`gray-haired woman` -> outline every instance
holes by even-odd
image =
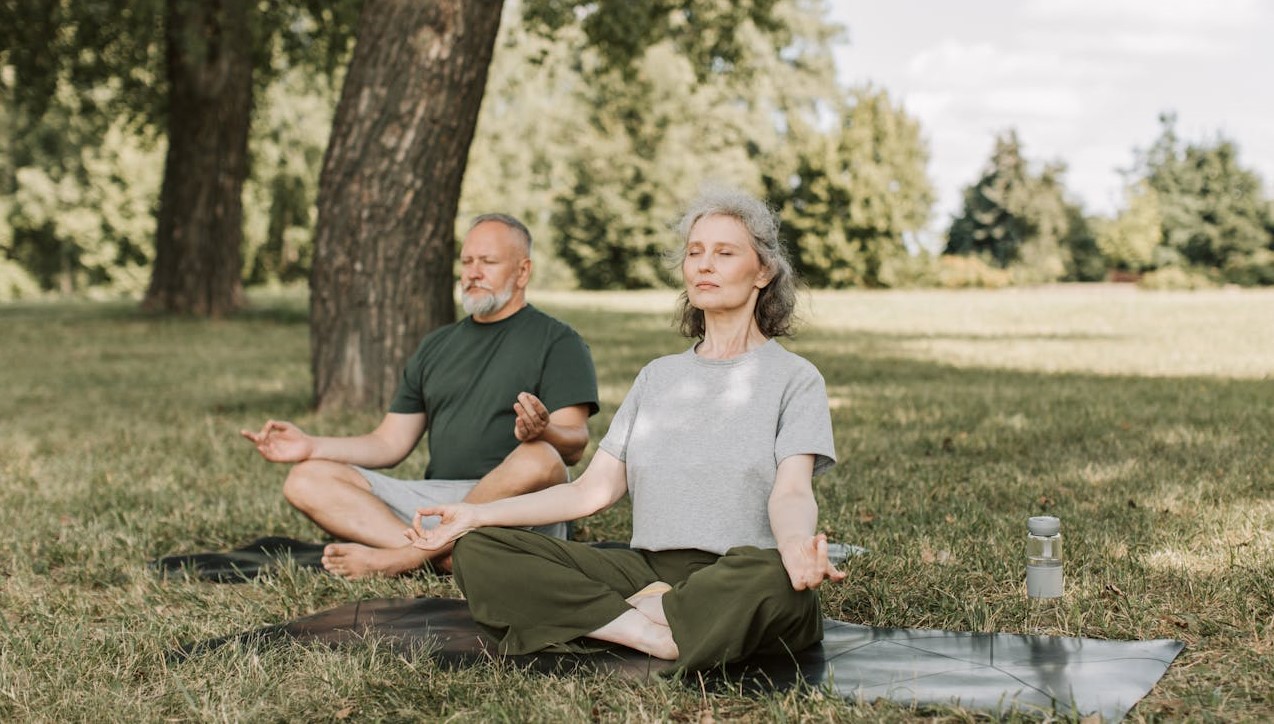
[[[817,513],[811,477],[835,463],[831,424],[823,378],[812,364],[782,347],[772,338],[789,334],[795,299],[793,272],[778,240],[777,221],[764,203],[743,193],[717,191],[695,200],[679,226],[683,244],[679,255],[685,287],[680,304],[682,332],[697,341],[687,352],[657,359],[642,369],[585,472],[573,483],[482,505],[460,504],[421,509],[409,536],[417,546],[431,550],[459,537],[453,559],[456,581],[467,597],[474,619],[497,638],[502,654],[588,649],[590,639],[621,644],[676,663],[679,669],[707,668],[758,653],[799,650],[822,639],[822,619],[815,587],[845,577],[828,562],[826,537],[816,533]],[[626,493],[632,497],[633,533],[630,549],[601,549],[503,526],[531,526],[588,516],[617,502]],[[441,524],[428,532],[418,526],[420,516],[440,516]]]

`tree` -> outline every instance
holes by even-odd
[[[1162,128],[1160,136],[1148,151],[1140,155],[1137,169],[1157,196],[1162,222],[1164,246],[1175,256],[1192,265],[1215,268],[1238,264],[1260,251],[1270,248],[1272,240],[1270,229],[1274,224],[1269,202],[1264,197],[1260,177],[1239,164],[1237,146],[1219,135],[1213,143],[1189,143],[1183,147],[1175,131],[1175,115],[1165,114],[1160,117]]]
[[[406,0],[366,0],[359,22],[358,37],[338,105],[320,182],[311,289],[311,338],[315,401],[320,408],[384,407],[393,395],[402,362],[426,331],[455,318],[453,273],[455,213],[500,19],[502,0],[442,0],[428,4]]]
[[[211,4],[198,0],[167,0],[165,23],[165,71],[169,84],[166,132],[168,144],[159,204],[154,263],[143,307],[152,310],[219,316],[242,307],[242,189],[248,173],[248,141],[253,95],[253,36],[251,0],[225,0]]]
[[[668,228],[687,200],[704,184],[731,185],[761,192],[773,166],[786,162],[789,128],[813,122],[821,107],[834,107],[838,97],[829,45],[840,29],[826,21],[825,2],[798,0],[774,3],[766,16],[733,18],[735,45],[727,55],[703,56],[727,51],[703,47],[702,40],[719,37],[710,27],[703,37],[681,35],[677,28],[705,14],[689,15],[621,69],[609,66],[595,52],[581,54],[583,85],[576,104],[585,109],[569,133],[572,144],[565,170],[568,185],[555,199],[552,221],[559,253],[584,288],[635,288],[665,285],[673,280],[663,260],[670,236]],[[728,12],[727,3],[702,2],[707,14]]]
[[[138,127],[160,129],[168,142],[158,212],[154,262],[144,305],[150,309],[211,315],[233,311],[241,302],[242,246],[242,193],[249,166],[247,143],[255,91],[275,74],[271,63],[277,51],[298,62],[331,69],[345,50],[352,0],[335,3],[301,0],[265,4],[242,0],[11,0],[0,8],[0,63],[15,68],[14,103],[25,120],[19,133],[35,128],[65,87],[79,91],[67,112],[80,119],[97,119],[97,133],[105,132],[114,116],[126,116]]]
[[[918,123],[890,101],[886,91],[863,87],[851,90],[837,126],[829,134],[799,125],[797,167],[790,172],[767,178],[770,198],[780,204],[787,237],[794,244],[798,269],[812,286],[882,286],[882,271],[887,264],[908,254],[906,238],[925,228],[935,195],[926,173],[928,154]]]
[[[1086,231],[1076,227],[1083,215],[1066,200],[1063,179],[1065,168],[1061,163],[1049,163],[1037,174],[1030,169],[1015,131],[1011,130],[997,137],[991,157],[979,180],[965,189],[963,210],[949,228],[946,254],[978,255],[995,266],[1013,270],[1016,281],[1034,283],[1057,280],[1066,275],[1071,262],[1071,253],[1087,236]]]
[[[367,0],[359,21],[358,38],[338,107],[320,184],[311,291],[311,330],[315,399],[319,408],[384,407],[395,389],[398,368],[411,348],[427,330],[454,320],[453,274],[457,202],[500,19],[500,0],[450,0],[424,5],[406,0]],[[725,0],[526,0],[527,21],[549,33],[577,23],[608,69],[622,69],[654,40],[670,36],[696,53],[704,70],[727,63],[740,48],[732,31],[745,18],[764,25],[772,0],[736,3]]]
[[[1145,179],[1127,185],[1124,190],[1125,207],[1111,220],[1098,224],[1097,243],[1104,257],[1117,268],[1136,272],[1153,267],[1155,252],[1163,241],[1163,223],[1158,195]]]

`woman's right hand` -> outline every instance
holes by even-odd
[[[825,534],[819,533],[813,537],[780,542],[779,550],[783,565],[789,576],[793,590],[817,589],[825,579],[837,582],[844,580],[848,574],[832,565],[829,559],[827,538]]]
[[[412,545],[419,549],[431,551],[438,550],[455,540],[478,527],[475,505],[464,503],[450,504],[418,509],[414,517],[412,527],[403,532]],[[437,517],[441,519],[438,526],[430,529],[423,528],[421,523],[424,517]]]

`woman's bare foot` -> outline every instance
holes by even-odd
[[[655,624],[665,627],[669,626],[663,607],[662,599],[664,594],[671,590],[671,585],[661,581],[656,581],[643,588],[626,599],[627,603]]]
[[[371,577],[389,577],[401,575],[422,567],[429,559],[429,553],[408,545],[396,548],[376,548],[356,543],[333,543],[325,547],[321,563],[328,572],[349,579],[357,579]]]
[[[617,643],[642,652],[659,659],[674,660],[679,657],[679,650],[673,638],[669,627],[657,624],[635,609],[630,609],[606,625],[588,634],[592,638],[613,643]]]

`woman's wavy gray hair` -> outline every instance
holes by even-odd
[[[753,246],[770,277],[770,282],[760,290],[754,312],[760,331],[767,337],[790,336],[794,322],[798,283],[789,256],[779,237],[779,222],[777,216],[763,201],[738,190],[714,190],[704,192],[691,203],[676,227],[682,243],[679,250],[670,256],[670,262],[679,270],[684,261],[691,230],[700,219],[711,216],[725,216],[736,219],[748,230]],[[690,305],[687,292],[682,290],[674,323],[685,337],[702,338],[705,332],[704,312]]]

